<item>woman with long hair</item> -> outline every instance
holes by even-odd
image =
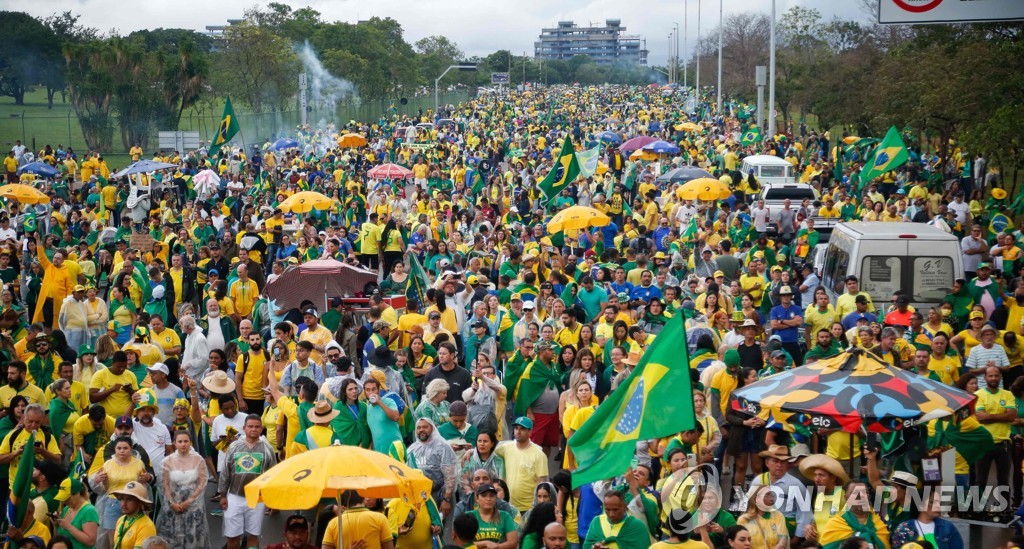
[[[392,273],[392,266],[397,262],[401,262],[403,258],[403,253],[405,249],[405,241],[402,235],[397,222],[393,215],[385,225],[381,233],[380,248],[382,250],[384,263],[382,267],[384,273]]]
[[[733,471],[733,486],[742,486],[745,479],[748,463],[755,476],[761,474],[763,467],[761,458],[758,454],[763,450],[765,435],[765,423],[763,419],[756,417],[749,417],[741,412],[728,407],[726,419],[730,426],[729,438],[726,453],[734,458]],[[757,381],[757,371],[750,367],[745,367],[740,371],[737,389]]]
[[[342,382],[340,390],[340,398],[333,407],[340,412],[331,423],[332,428],[343,445],[369,448],[371,443],[370,431],[367,421],[367,404],[359,398],[363,390],[355,379],[347,378]]]
[[[460,478],[461,486],[464,493],[468,494],[472,492],[472,476],[475,471],[482,469],[487,471],[492,478],[505,478],[505,463],[503,458],[495,454],[494,450],[499,442],[495,433],[488,431],[481,431],[474,442],[474,448],[468,451],[468,457],[464,457]]]
[[[546,501],[537,504],[523,516],[522,538],[518,546],[521,549],[536,549],[544,547],[543,532],[547,525],[556,521],[555,504],[553,501]]]
[[[130,340],[132,331],[137,315],[137,310],[133,301],[128,297],[127,292],[122,285],[115,283],[111,288],[111,295],[109,305],[109,312],[110,318],[116,331],[115,342],[119,345],[126,345]]]
[[[602,361],[603,351],[602,347],[595,341],[595,334],[593,326],[589,324],[583,324],[580,330],[577,347],[577,359],[584,350],[588,350],[592,353],[595,363],[599,363]]]
[[[754,489],[753,493],[747,503],[747,507],[737,520],[737,524],[744,527],[749,531],[751,542],[751,549],[784,549],[789,546],[789,536],[785,518],[774,506],[776,495],[769,486],[761,485]]]
[[[409,274],[405,269],[405,265],[402,260],[398,260],[391,263],[389,274],[381,283],[379,288],[382,295],[405,294],[408,281]]]
[[[104,529],[108,532],[109,542],[113,541],[115,525],[122,514],[120,504],[117,499],[109,494],[122,489],[130,482],[139,481],[147,484],[153,482],[153,476],[149,473],[141,460],[133,455],[133,444],[131,438],[127,436],[120,436],[114,440],[114,455],[103,464],[100,469],[89,476],[89,484],[97,494],[106,494],[98,508],[101,512],[101,523]]]
[[[573,387],[563,393],[564,400],[561,406],[562,410],[561,416],[562,433],[566,440],[570,439],[579,427],[593,414],[597,406],[597,399],[593,391],[593,387],[588,380],[580,378]],[[570,447],[566,443],[563,461],[563,467],[569,470],[573,470],[577,467],[575,458]]]
[[[203,458],[194,450],[194,442],[189,431],[180,430],[174,432],[172,439],[174,449],[173,453],[165,457],[161,463],[161,494],[164,499],[164,504],[156,525],[159,535],[168,540],[173,547],[210,548],[209,532],[205,510],[204,493],[207,481]]]

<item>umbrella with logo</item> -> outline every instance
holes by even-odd
[[[853,434],[861,432],[862,428],[871,434],[897,431],[932,420],[968,415],[975,396],[942,383],[890,365],[871,353],[856,348],[829,359],[823,360],[771,376],[735,391],[732,402],[733,408],[764,418],[773,417],[777,422],[819,429],[841,430]]]
[[[313,210],[327,210],[333,207],[335,203],[333,199],[315,191],[301,191],[287,198],[277,206],[284,212],[301,213],[307,213]]]
[[[17,173],[19,174],[29,173],[48,178],[58,176],[60,172],[58,169],[44,162],[39,161],[26,164],[17,169]]]
[[[609,217],[600,211],[590,207],[582,206],[572,206],[559,212],[548,222],[547,227],[550,234],[554,234],[566,230],[577,230],[592,227],[601,227],[606,226],[612,221]]]
[[[690,181],[679,188],[676,193],[679,198],[685,200],[700,200],[704,201],[723,200],[728,198],[731,194],[729,187],[717,179],[711,178],[699,178]]]
[[[364,497],[381,498],[398,498],[408,505],[420,506],[428,500],[433,482],[421,472],[382,453],[353,446],[334,445],[297,454],[271,468],[245,486],[246,503],[252,508],[262,501],[268,508],[284,510],[312,509],[324,498],[335,499],[341,508],[342,494],[351,490]],[[336,547],[342,547],[340,522]]]
[[[375,167],[368,171],[368,176],[373,179],[384,180],[403,180],[413,176],[413,172],[401,166],[391,163],[387,163]]]
[[[16,183],[7,184],[0,187],[0,196],[8,200],[16,201],[22,204],[39,204],[48,203],[50,199],[47,195],[32,186]]]
[[[358,134],[350,133],[341,136],[337,142],[339,147],[344,148],[355,148],[367,145],[366,138]]]

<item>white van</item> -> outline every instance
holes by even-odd
[[[795,168],[790,162],[773,155],[752,155],[742,158],[741,171],[745,177],[752,169],[756,178],[760,184],[787,184],[798,183]]]
[[[901,290],[909,296],[913,306],[920,310],[939,304],[950,293],[955,280],[964,276],[960,242],[955,236],[929,225],[917,223],[843,222],[835,226],[825,252],[821,274],[821,282],[832,300],[846,291],[845,280],[848,275],[857,275],[861,290],[869,293],[877,308],[884,310],[895,291]]]

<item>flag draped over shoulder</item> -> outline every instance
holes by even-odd
[[[580,175],[580,165],[570,136],[566,136],[562,149],[554,163],[554,167],[538,185],[539,189],[543,191],[549,201],[553,198]]]
[[[515,416],[521,416],[526,415],[527,410],[548,388],[558,390],[561,382],[562,374],[557,369],[557,364],[553,364],[550,368],[544,366],[540,359],[536,359],[525,368],[519,380],[515,394]]]
[[[31,433],[24,446],[25,450],[20,457],[16,475],[11,481],[10,496],[8,507],[8,523],[20,527],[23,523],[33,487],[32,482],[35,460],[35,454],[32,450],[35,442],[35,433]]]
[[[211,142],[210,150],[208,154],[210,158],[215,157],[221,147],[230,141],[239,131],[239,126],[229,96],[226,100],[223,116],[219,126]]]
[[[593,147],[592,149],[581,151],[576,153],[577,161],[579,165],[581,175],[585,178],[592,177],[596,172],[598,168],[599,154],[600,147]]]
[[[416,256],[410,253],[409,256],[411,263],[409,270],[409,276],[407,280],[406,297],[411,300],[415,300],[422,305],[426,303],[426,293],[430,286],[425,271]]]
[[[695,422],[686,338],[683,315],[677,315],[670,319],[646,352],[632,373],[598,408],[568,442],[580,467],[572,474],[574,487],[616,476],[626,471],[634,454],[636,441],[669,436],[694,428]]]
[[[909,152],[894,125],[888,131],[885,137],[868,158],[864,168],[860,175],[861,181],[868,182],[875,178],[895,169],[907,162],[909,158]]]

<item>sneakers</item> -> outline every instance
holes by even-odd
[[[224,513],[223,509],[218,505],[213,509],[211,510],[210,515],[216,517],[221,517],[225,514]]]

